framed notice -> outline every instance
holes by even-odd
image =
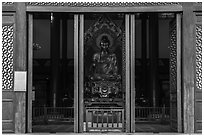
[[[27,72],[25,71],[15,71],[14,74],[14,91],[26,91],[26,86],[27,76]]]

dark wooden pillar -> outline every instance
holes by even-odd
[[[193,10],[193,3],[187,2],[189,3],[183,3],[183,10],[182,27],[183,27],[182,31],[183,36],[182,41],[183,39],[182,48],[182,58],[182,79],[183,99],[183,111],[184,115],[183,119],[184,133],[194,133],[194,90],[195,92],[194,85],[195,84],[194,81],[195,75],[194,71],[195,61],[195,50],[196,52],[195,45],[195,19],[194,21],[195,16]]]
[[[152,103],[154,107],[157,106],[157,93],[158,87],[157,85],[158,81],[157,79],[158,75],[157,70],[158,62],[157,64],[158,56],[158,25],[158,14],[156,13],[150,13],[149,16],[149,45],[150,53],[149,51],[150,57],[150,91],[152,94]]]
[[[57,18],[57,13],[51,13],[51,82],[52,102],[52,106],[55,107],[56,107],[57,95],[58,88],[59,74],[60,57],[60,21],[58,17]]]
[[[66,91],[67,83],[66,84],[67,80],[67,70],[68,72],[67,67],[67,19],[65,15],[63,13],[62,20],[62,83],[64,93]]]
[[[14,68],[15,72],[21,72],[25,73],[23,75],[25,76],[27,72],[27,54],[26,31],[27,27],[26,26],[26,8],[25,3],[20,2],[16,2],[18,3],[15,3],[16,7],[16,33],[18,34],[13,37],[17,36],[16,37],[16,44],[14,47],[15,51],[14,52],[14,64],[15,62]],[[15,78],[14,81],[14,88],[15,94],[14,104],[15,122],[15,133],[25,133],[26,127],[26,107],[25,109],[26,103],[26,90],[28,90],[24,86],[25,90],[19,89],[15,90],[15,86],[19,86],[15,84],[16,83],[20,84],[17,82],[20,81],[26,81],[27,83],[26,79],[17,79]],[[14,74],[15,76],[13,77],[18,77],[17,76],[17,73],[16,75]],[[23,82],[22,83],[23,86]]]
[[[25,71],[27,68],[27,63],[26,56],[27,52],[26,37],[26,14],[25,3],[18,3],[20,2],[16,3],[16,30],[18,33],[18,35],[16,37],[16,41],[18,48],[15,49],[15,59],[16,63],[15,66],[15,70],[20,71]]]
[[[142,56],[142,94],[144,94],[146,98],[147,94],[147,87],[146,89],[147,85],[146,77],[147,71],[147,18],[146,13],[143,13],[142,16],[142,32],[141,30],[142,36],[142,50],[141,48],[142,52],[141,50]]]

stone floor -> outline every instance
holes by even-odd
[[[145,132],[160,133],[167,133],[171,132],[170,125],[165,124],[161,124],[147,123],[149,124],[145,123],[139,123],[137,124],[136,122],[135,128],[136,126],[136,130],[134,131],[139,132]]]
[[[63,133],[68,132],[74,132],[74,125],[69,123],[65,124],[67,123],[62,123],[64,124],[55,124],[39,125],[33,125],[33,133],[52,133],[63,132],[61,133],[65,132]]]
[[[74,131],[74,127],[73,123],[57,123],[59,124],[55,124],[39,125],[33,125],[33,133],[73,133]],[[146,123],[136,123],[136,130],[134,130],[138,133],[167,133],[171,132],[170,127],[170,125],[166,124],[162,124]]]

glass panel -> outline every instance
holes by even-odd
[[[51,133],[60,132],[74,132],[74,67],[74,27],[74,20],[72,14],[64,13],[34,13],[33,36],[33,76],[33,91],[35,94],[33,102],[32,114],[33,132],[47,132]]]
[[[83,131],[121,131],[124,126],[123,122],[124,118],[125,93],[124,86],[125,66],[124,68],[125,49],[124,45],[125,40],[124,35],[124,29],[125,25],[124,21],[124,14],[116,13],[99,14],[93,13],[89,13],[85,15],[84,52],[84,104],[86,112],[84,120],[85,120],[86,127]]]

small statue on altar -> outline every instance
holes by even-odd
[[[109,51],[110,41],[106,35],[103,35],[100,42],[100,52],[94,54],[93,57],[93,62],[91,66],[91,71],[92,75],[90,75],[90,79],[93,80],[115,80],[113,81],[121,79],[121,76],[119,75],[118,74],[117,59],[115,54],[113,53],[109,53]]]

